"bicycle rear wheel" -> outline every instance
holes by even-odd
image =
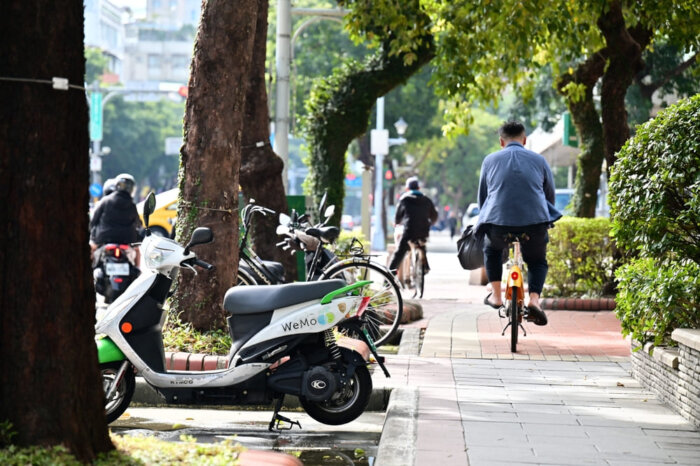
[[[422,298],[424,290],[424,263],[422,255],[422,251],[418,248],[415,248],[413,252],[413,271],[414,293],[414,297]]]
[[[519,324],[518,292],[518,288],[514,286],[511,290],[510,315],[510,324],[511,336],[510,341],[511,345],[511,352],[515,353],[517,351],[517,347]]]
[[[356,262],[352,260],[347,260],[333,265],[322,273],[321,279],[333,279],[338,278],[343,279],[346,283],[351,284],[361,280],[371,280],[371,284],[362,288],[363,295],[371,297],[367,310],[364,315],[366,329],[377,347],[386,343],[392,339],[396,332],[401,320],[403,308],[403,302],[400,290],[389,271],[383,266],[370,262]],[[354,338],[354,335],[347,335]]]

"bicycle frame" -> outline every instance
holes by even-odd
[[[507,278],[505,296],[506,300],[511,300],[512,296],[513,288],[516,288],[517,294],[517,300],[519,309],[524,303],[524,286],[522,270],[522,257],[520,251],[520,245],[519,241],[514,241],[513,244],[514,251],[513,258],[513,263],[509,269]]]

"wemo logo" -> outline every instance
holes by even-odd
[[[335,320],[335,315],[331,312],[323,312],[314,317],[308,317],[302,318],[294,322],[287,322],[282,324],[283,330],[286,331],[298,330],[306,327],[318,325],[323,325],[332,324]]]

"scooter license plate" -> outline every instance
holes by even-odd
[[[129,263],[106,263],[105,271],[108,276],[129,276]]]

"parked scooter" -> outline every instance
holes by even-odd
[[[170,239],[153,235],[148,231],[148,218],[155,208],[155,196],[150,193],[144,206],[145,238],[142,244],[144,270],[140,277],[111,305],[96,326],[98,354],[105,393],[107,422],[113,422],[127,409],[134,392],[136,371],[162,395],[167,403],[216,405],[275,404],[269,429],[280,428],[280,420],[297,426],[279,413],[285,395],[297,396],[306,412],[319,422],[335,425],[351,422],[364,412],[372,390],[372,383],[366,360],[356,351],[337,345],[333,329],[348,329],[360,334],[388,378],[388,373],[370,338],[361,331],[363,314],[369,299],[357,293],[370,282],[358,282],[348,286],[341,280],[335,280],[267,286],[233,287],[226,292],[223,305],[229,314],[228,323],[233,342],[228,357],[228,369],[207,371],[169,371],[165,369],[162,329],[165,316],[162,305],[168,295],[175,272],[180,268],[196,271],[195,267],[211,270],[213,266],[197,258],[192,248],[214,240],[209,228],[196,228],[185,247]]]
[[[94,253],[95,260],[94,261],[93,276],[95,285],[95,290],[100,294],[104,296],[104,303],[110,304],[127,289],[136,278],[140,275],[140,271],[135,265],[136,252],[130,245],[124,244],[120,244],[108,243],[97,249]]]

